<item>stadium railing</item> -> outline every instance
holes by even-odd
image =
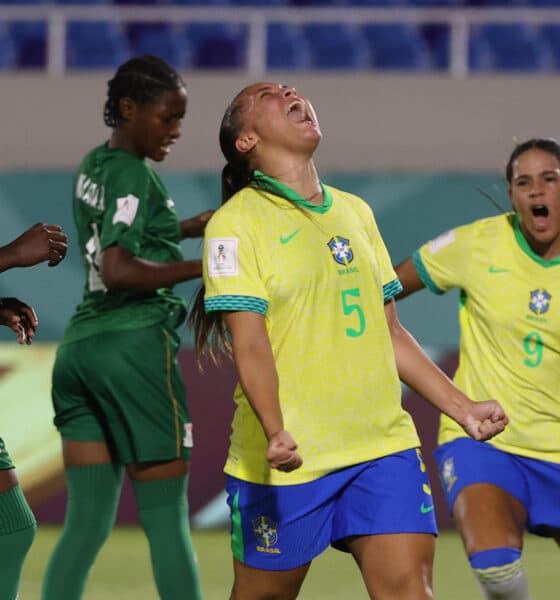
[[[448,75],[455,78],[463,78],[469,74],[469,36],[471,27],[487,24],[504,24],[519,23],[532,26],[543,26],[555,23],[560,24],[560,9],[548,8],[412,8],[408,7],[388,8],[296,8],[276,7],[264,8],[232,6],[208,7],[146,6],[97,6],[47,5],[19,6],[0,4],[0,23],[42,21],[47,23],[46,71],[52,76],[61,76],[68,70],[66,52],[66,31],[69,22],[149,23],[171,23],[175,25],[191,23],[222,22],[248,26],[248,49],[244,68],[252,77],[259,77],[267,71],[266,48],[267,24],[281,23],[302,25],[312,23],[381,24],[442,25],[449,28],[449,58],[447,70]]]

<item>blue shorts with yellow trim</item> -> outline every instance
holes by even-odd
[[[469,438],[459,438],[440,446],[434,453],[438,464],[440,477],[450,513],[458,494],[467,486],[478,483],[485,483],[498,486],[519,500],[525,507],[528,513],[527,529],[532,533],[546,537],[550,536],[550,528],[560,528],[560,513],[558,500],[560,496],[560,464],[519,456],[496,448],[490,444],[473,440]]]
[[[432,497],[425,467],[419,449],[412,449],[339,470],[309,483],[281,486],[273,486],[249,483],[228,475],[226,486],[231,515],[232,552],[236,559],[251,567],[268,570],[287,570],[296,568],[309,562],[330,546],[346,551],[345,538],[352,536],[383,534],[416,533],[437,534]]]
[[[53,370],[52,395],[55,412],[54,422],[65,441],[104,441],[109,445],[114,460],[125,464],[191,458],[192,434],[186,402],[186,393],[177,358],[180,341],[175,330],[162,324],[142,328],[103,333],[61,345],[58,349]]]

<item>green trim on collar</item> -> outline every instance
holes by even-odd
[[[331,208],[333,200],[330,192],[325,187],[321,181],[320,183],[323,194],[324,200],[322,205],[316,205],[307,201],[298,194],[292,189],[281,182],[273,178],[266,175],[259,170],[255,170],[252,175],[252,179],[251,183],[254,187],[281,197],[286,199],[308,210],[319,213],[325,213]]]
[[[550,260],[545,260],[533,251],[523,233],[521,230],[519,217],[517,213],[515,213],[512,220],[513,228],[516,240],[522,251],[533,260],[542,266],[548,268],[556,266],[560,264],[560,256],[554,258]]]

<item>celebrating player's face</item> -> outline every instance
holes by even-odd
[[[135,105],[128,120],[129,131],[139,154],[158,162],[163,161],[170,151],[171,147],[180,136],[182,121],[185,115],[187,99],[185,88],[164,92],[156,101],[142,105]]]
[[[553,155],[540,149],[534,148],[522,153],[513,164],[513,174],[510,186],[510,192],[512,203],[519,216],[522,230],[531,245],[544,258],[552,258],[560,254],[560,165],[557,158]]]
[[[313,153],[321,138],[321,133],[315,111],[307,98],[298,95],[294,88],[282,84],[261,82],[247,87],[240,95],[240,99],[243,104],[242,120],[243,124],[242,139],[248,138],[248,148],[242,144],[241,151],[246,151],[260,143],[265,143],[269,145],[282,146],[297,152]]]

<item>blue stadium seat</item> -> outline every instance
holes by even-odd
[[[19,22],[12,22],[9,26],[9,30],[15,46],[17,67],[22,69],[29,68],[34,69],[46,67],[47,37],[47,27],[45,22],[37,21],[21,21]]]
[[[289,0],[289,4],[296,6],[337,6],[345,4],[344,0]]]
[[[0,0],[0,5],[15,5],[13,4],[22,5],[31,5],[46,4],[50,2],[52,0]]]
[[[552,24],[541,26],[539,31],[541,39],[543,39],[548,45],[551,51],[553,67],[557,69],[560,68],[560,23],[556,24]]]
[[[267,28],[267,67],[271,69],[283,69],[292,70],[305,69],[310,67],[311,63],[309,46],[304,36],[301,26],[283,23],[271,23]]]
[[[450,65],[450,29],[448,25],[442,24],[428,24],[419,27],[422,38],[426,41],[431,57],[432,67],[437,70],[447,70]]]
[[[340,23],[328,24],[311,23],[303,26],[304,35],[309,44],[311,59],[311,67],[318,69],[364,69],[370,67],[370,55],[367,43],[358,26],[353,26]]]
[[[272,7],[285,6],[289,4],[289,0],[232,0],[231,3],[236,6],[249,6]]]
[[[163,23],[133,23],[126,26],[126,33],[132,55],[152,54],[160,57],[177,69],[183,69],[189,67],[191,63],[191,51],[180,27]]]
[[[545,41],[541,39],[534,28],[521,24],[515,23],[511,24],[494,24],[477,26],[473,28],[470,43],[471,48],[486,43],[491,55],[491,68],[498,71],[521,72],[544,71],[552,68],[552,53]]]
[[[205,7],[206,6],[217,6],[230,5],[232,2],[232,0],[165,0],[170,4],[176,5]]]
[[[192,49],[192,66],[196,68],[241,68],[246,64],[247,56],[247,26],[224,23],[191,23],[184,27],[185,36]]]
[[[344,0],[343,4],[351,6],[360,7],[387,7],[402,6],[407,4],[407,0]]]
[[[124,32],[119,24],[109,22],[98,21],[94,22],[70,22],[67,27],[66,48],[68,68],[91,69],[114,69],[130,57],[130,53]]]
[[[427,43],[422,37],[418,28],[413,25],[395,23],[393,24],[367,24],[362,27],[369,45],[373,64],[377,68],[395,70],[423,70],[431,68],[430,52]]]
[[[408,5],[412,6],[421,7],[448,7],[463,6],[466,2],[466,0],[407,0]]]
[[[16,53],[16,49],[8,27],[0,22],[0,70],[10,69],[17,66]]]
[[[113,0],[51,0],[52,3],[60,5],[102,5],[113,4]]]

